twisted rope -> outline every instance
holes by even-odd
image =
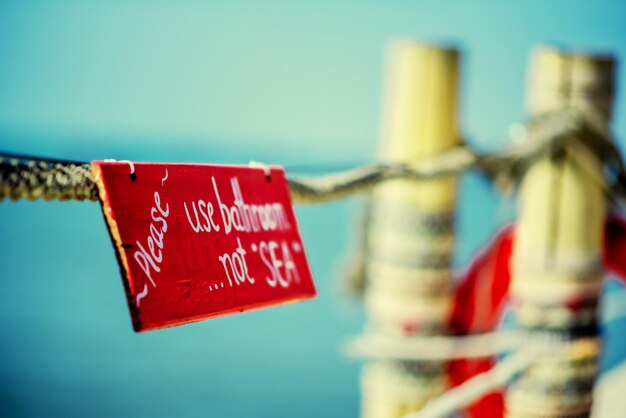
[[[522,348],[512,351],[509,356],[499,361],[492,369],[474,376],[462,384],[447,391],[443,394],[427,403],[423,409],[403,416],[401,418],[443,418],[448,417],[492,391],[503,387],[510,383],[515,377],[538,362],[543,358],[563,356],[579,347],[595,341],[591,338],[585,338],[572,341],[561,341],[557,338],[537,338],[530,344],[524,344]]]
[[[546,155],[563,152],[574,147],[582,148],[615,173],[608,190],[613,198],[622,199],[626,194],[626,169],[619,151],[611,140],[611,134],[600,117],[588,112],[582,113],[572,110],[565,110],[535,118],[528,123],[524,140],[502,151],[489,154],[478,154],[464,145],[431,158],[409,163],[378,163],[317,178],[287,178],[294,203],[318,203],[340,199],[359,192],[368,191],[378,184],[393,179],[404,179],[425,180],[457,174],[472,169],[481,171],[494,180],[496,184],[504,188],[513,187],[533,161]],[[97,201],[97,190],[87,163],[36,158],[4,154],[0,156],[0,199],[90,200]]]

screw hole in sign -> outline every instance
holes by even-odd
[[[271,181],[271,170],[270,166],[261,162],[254,161],[250,161],[249,166],[249,167],[263,170],[265,177],[266,181],[269,182]]]

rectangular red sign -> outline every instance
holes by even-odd
[[[293,209],[284,171],[281,167],[261,167],[214,165],[142,163],[97,161],[92,163],[92,171],[99,190],[103,210],[120,264],[134,329],[142,331],[177,325],[230,313],[316,297],[316,291]]]

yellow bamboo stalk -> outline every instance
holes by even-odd
[[[456,197],[456,177],[448,177],[429,181],[393,180],[376,187],[373,193],[371,219],[368,232],[366,269],[367,283],[365,298],[369,331],[385,335],[441,334],[446,332],[446,324],[451,306],[450,277],[450,261],[453,249],[453,214]],[[411,162],[434,156],[459,144],[456,109],[457,103],[459,52],[453,50],[406,40],[393,42],[389,50],[389,60],[383,109],[383,122],[380,154],[382,159],[391,162]],[[367,418],[393,418],[420,409],[426,401],[446,390],[444,364],[440,362],[394,361],[377,360],[366,364],[362,378],[362,417]]]
[[[519,217],[512,259],[512,292],[517,303],[517,319],[519,326],[540,332],[552,332],[567,338],[590,338],[592,342],[585,346],[584,352],[573,353],[567,358],[553,358],[542,361],[528,371],[507,392],[508,417],[549,417],[588,416],[591,406],[591,395],[600,346],[597,336],[597,308],[602,276],[601,255],[602,235],[607,203],[603,190],[605,186],[601,162],[593,156],[578,159],[574,153],[567,151],[559,155],[545,156],[532,164],[522,182],[519,198]],[[601,118],[608,124],[611,113],[614,63],[610,57],[567,53],[551,48],[543,47],[534,52],[528,85],[528,111],[533,116],[569,108]]]

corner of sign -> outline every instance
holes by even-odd
[[[135,314],[131,314],[133,331],[138,334],[143,333],[150,330],[150,328],[148,328],[144,327],[140,320],[139,320]]]

